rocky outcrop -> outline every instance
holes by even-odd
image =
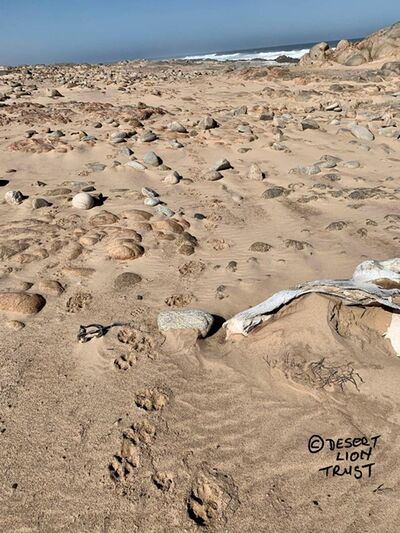
[[[312,47],[309,53],[305,54],[300,61],[301,66],[321,65],[327,62],[337,63],[347,66],[358,66],[373,61],[385,59],[400,59],[400,21],[391,26],[380,30],[372,34],[363,40],[356,43],[352,43],[345,39],[340,41],[335,49],[331,49],[327,43],[323,42]]]

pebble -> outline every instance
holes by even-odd
[[[142,281],[142,277],[136,273],[130,272],[124,272],[116,277],[114,281],[114,288],[117,290],[125,290],[135,286]]]
[[[305,118],[307,119],[303,119],[300,124],[300,129],[303,131],[308,129],[317,130],[315,129],[320,129],[320,127],[317,121],[313,119]]]
[[[191,329],[197,331],[199,336],[206,337],[210,330],[214,322],[213,316],[209,313],[201,310],[193,309],[184,309],[186,310],[164,311],[160,312],[157,320],[159,331],[179,330],[184,329]]]
[[[150,151],[145,155],[143,160],[146,165],[151,165],[149,166],[157,167],[161,165],[162,161],[160,157],[152,151]]]
[[[153,141],[157,140],[158,137],[157,136],[154,132],[150,131],[143,133],[143,135],[141,137],[141,141],[145,143],[153,142]]]
[[[262,195],[262,198],[267,199],[271,199],[290,194],[289,193],[289,192],[286,188],[279,186],[274,186],[265,190]]]
[[[39,294],[30,294],[23,292],[0,292],[0,310],[8,312],[17,313],[25,315],[30,315],[38,313],[46,304],[46,300]]]
[[[5,201],[10,205],[17,205],[21,204],[24,198],[21,192],[19,191],[11,190],[6,193],[4,197]]]
[[[151,197],[147,197],[149,198],[145,198],[143,204],[152,207],[159,205],[157,204],[160,204],[160,200],[159,198]]]
[[[257,164],[252,164],[249,169],[247,176],[250,179],[256,181],[263,181],[264,177],[265,177],[264,174],[260,168]]]
[[[174,121],[168,125],[168,129],[173,132],[180,133],[187,133],[187,130],[180,122]]]
[[[23,330],[21,329],[25,328],[25,323],[15,320],[10,320],[6,322],[7,327],[12,330],[16,331]]]
[[[219,172],[215,170],[211,170],[203,174],[202,178],[208,181],[215,181],[219,180],[223,178],[223,175]]]
[[[218,161],[212,168],[211,170],[218,171],[228,170],[233,168],[230,163],[227,159],[223,159],[223,160]]]
[[[174,171],[166,176],[163,181],[164,183],[173,185],[179,183],[181,176],[177,173],[179,172]]]
[[[144,165],[140,162],[136,160],[131,160],[126,163],[125,166],[127,166],[136,170],[146,170],[146,166]]]
[[[50,203],[46,200],[42,198],[33,198],[32,201],[32,208],[34,209],[38,209],[48,207],[49,207],[53,204]]]
[[[88,210],[92,208],[95,204],[95,201],[93,197],[89,194],[85,192],[80,192],[73,197],[72,202],[72,206],[75,208],[83,210]]]
[[[143,187],[141,190],[142,195],[147,197],[150,198],[154,198],[159,196],[157,192],[152,189],[148,187]]]
[[[218,127],[218,124],[212,117],[208,116],[199,121],[198,128],[206,130],[213,129]]]
[[[376,138],[375,137],[371,131],[366,127],[361,125],[353,124],[352,124],[350,128],[351,133],[357,138],[363,140],[368,141],[372,141]]]
[[[175,215],[175,212],[168,207],[169,206],[161,205],[157,205],[155,211],[160,215],[165,216],[169,218]]]

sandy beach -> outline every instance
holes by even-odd
[[[397,532],[399,519],[400,363],[395,347],[385,335],[392,321],[392,311],[382,306],[347,306],[342,299],[319,294],[306,295],[285,306],[247,336],[227,334],[222,322],[282,290],[309,280],[348,279],[359,264],[369,259],[385,260],[399,256],[400,95],[398,70],[384,59],[353,67],[337,64],[264,66],[263,62],[137,61],[103,65],[61,65],[6,68],[0,74],[0,531],[5,532],[235,532]],[[161,311],[205,310],[215,321],[203,339],[194,328],[161,330],[157,321]],[[112,326],[104,335],[78,342],[79,327],[91,325]],[[312,436],[322,439],[321,451],[313,449]]]

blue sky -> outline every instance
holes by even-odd
[[[250,48],[342,38],[360,37],[400,19],[400,0],[318,0],[108,0],[0,0],[0,64],[6,65],[59,62],[96,62],[143,57],[162,57]]]

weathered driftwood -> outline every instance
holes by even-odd
[[[396,258],[382,262],[370,260],[366,261],[357,266],[352,278],[348,280],[319,280],[306,282],[292,288],[278,292],[263,302],[234,316],[224,324],[228,334],[241,334],[247,336],[249,332],[261,323],[269,319],[271,315],[288,303],[306,294],[313,293],[319,293],[343,299],[349,305],[369,306],[374,305],[386,307],[395,311],[400,311],[400,306],[392,301],[393,296],[400,296],[400,259]]]

